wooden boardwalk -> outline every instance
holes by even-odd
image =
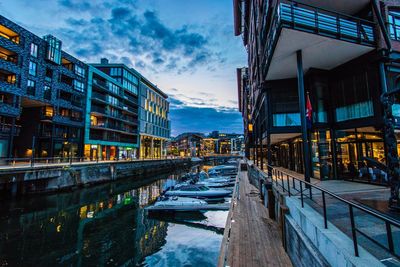
[[[232,267],[239,266],[244,266],[248,267],[257,266],[292,266],[291,262],[282,245],[282,241],[280,235],[280,230],[276,222],[268,218],[267,209],[263,205],[260,199],[258,190],[252,185],[249,182],[247,171],[238,173],[238,186],[236,186],[232,199],[232,203],[228,217],[221,248],[218,266],[228,266]]]

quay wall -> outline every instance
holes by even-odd
[[[184,167],[189,167],[192,163],[189,157],[186,159],[174,159],[152,160],[103,162],[60,166],[43,166],[31,168],[27,167],[3,169],[0,170],[0,194],[4,194],[21,195],[33,193],[44,193],[60,191],[95,184],[113,181],[126,178],[137,179],[145,175],[156,174]]]

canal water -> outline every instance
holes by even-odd
[[[0,266],[213,266],[217,264],[223,229],[228,211],[211,211],[203,213],[183,214],[175,216],[164,216],[149,217],[144,208],[154,202],[164,188],[181,177],[182,173],[168,174],[139,179],[142,181],[136,182],[139,178],[125,180],[109,184],[105,184],[72,192],[52,195],[24,197],[18,200],[0,199]]]

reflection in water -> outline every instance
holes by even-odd
[[[1,200],[0,211],[0,266],[135,266],[139,265],[160,266],[173,266],[184,265],[211,266],[216,264],[222,235],[213,232],[200,227],[192,227],[182,224],[176,224],[169,220],[151,219],[147,218],[147,214],[143,208],[156,200],[167,184],[177,179],[178,175],[165,175],[147,180],[147,184],[129,181],[126,180],[71,192],[55,195],[27,197],[19,200]],[[197,221],[206,225],[219,220],[209,218],[216,217],[226,219],[226,213],[218,213],[212,212]]]

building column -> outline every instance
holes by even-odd
[[[150,158],[154,158],[154,140],[151,136],[151,143],[150,154]]]
[[[8,158],[12,158],[13,156],[13,149],[14,135],[16,132],[15,122],[15,118],[12,118],[12,122],[11,129],[9,137],[8,152],[7,150],[8,154]]]
[[[301,126],[303,145],[304,172],[305,181],[310,182],[310,159],[309,146],[307,129],[306,112],[305,98],[304,79],[303,65],[302,56],[302,51],[298,50],[296,53],[297,59],[297,69],[299,104],[301,119]]]

